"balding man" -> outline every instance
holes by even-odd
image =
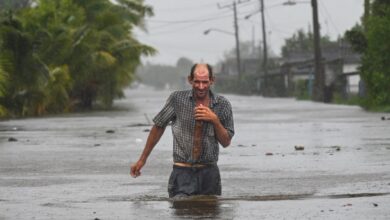
[[[192,86],[192,90],[176,91],[171,94],[162,110],[157,114],[153,120],[154,124],[149,134],[145,147],[139,159],[136,163],[131,165],[130,173],[134,178],[141,174],[141,169],[145,164],[149,155],[163,134],[167,125],[171,122],[173,137],[173,169],[169,181],[168,187],[169,197],[200,195],[221,195],[221,180],[218,166],[217,165],[219,153],[219,143],[224,147],[229,146],[234,133],[234,126],[232,110],[230,102],[225,98],[212,92],[210,88],[214,82],[214,78],[211,66],[207,64],[195,64],[191,69],[188,81]]]

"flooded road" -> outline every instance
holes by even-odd
[[[169,91],[155,91],[151,89],[140,88],[127,91],[127,98],[116,102],[114,111],[83,113],[32,119],[9,120],[0,122],[0,219],[221,219],[390,219],[390,115],[382,113],[367,113],[357,107],[325,104],[289,99],[269,99],[255,96],[251,97],[226,95],[233,105],[236,133],[231,146],[221,151],[219,164],[222,178],[222,197],[196,197],[172,202],[168,199],[167,184],[172,165],[172,135],[169,127],[150,156],[141,176],[135,179],[129,176],[129,164],[137,160],[145,143],[151,119],[160,109],[169,95]]]

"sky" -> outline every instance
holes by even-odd
[[[141,42],[151,46],[158,50],[158,54],[152,57],[143,57],[143,63],[149,62],[155,64],[176,65],[178,58],[185,57],[195,62],[206,62],[213,65],[222,60],[226,52],[235,48],[234,27],[234,15],[232,5],[234,0],[145,0],[145,4],[153,7],[154,15],[145,19],[147,32],[136,29],[136,38]],[[265,18],[268,48],[274,55],[279,55],[286,38],[290,38],[298,29],[308,30],[312,28],[312,9],[310,1],[296,1],[296,5],[290,6],[282,5],[288,0],[264,0],[265,10]],[[318,0],[318,9],[321,35],[328,35],[331,39],[335,40],[360,21],[363,11],[364,0]],[[259,0],[236,0],[237,4],[237,12],[240,41],[255,42],[256,46],[262,42],[262,35],[260,5]],[[213,29],[206,36],[204,32],[209,29]],[[246,19],[246,15],[253,15]]]

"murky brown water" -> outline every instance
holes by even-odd
[[[31,119],[0,121],[0,219],[292,219],[390,219],[390,120],[382,120],[381,117],[390,118],[388,114],[363,112],[359,107],[332,105],[287,99],[267,99],[260,97],[228,96],[233,105],[236,133],[231,147],[222,150],[219,163],[222,177],[223,193],[221,197],[198,197],[171,202],[167,197],[167,183],[172,164],[171,133],[169,127],[150,157],[141,177],[134,179],[129,176],[129,164],[138,158],[146,139],[150,121],[164,103],[170,92],[145,89],[127,90],[127,98],[116,103],[117,110],[108,112],[96,112]],[[303,146],[304,150],[295,150],[295,146]],[[18,141],[8,141],[13,137]]]

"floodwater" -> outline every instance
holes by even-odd
[[[114,111],[90,112],[40,118],[0,121],[0,219],[221,219],[390,219],[390,115],[382,113],[368,113],[357,107],[316,103],[291,99],[269,98],[226,95],[233,105],[236,133],[231,146],[221,151],[219,164],[222,178],[223,195],[219,197],[197,197],[174,201],[168,199],[167,184],[172,165],[171,132],[169,127],[151,155],[139,178],[129,177],[129,164],[137,160],[144,146],[151,120],[165,102],[170,92],[143,88],[126,90],[127,98],[116,102]]]

